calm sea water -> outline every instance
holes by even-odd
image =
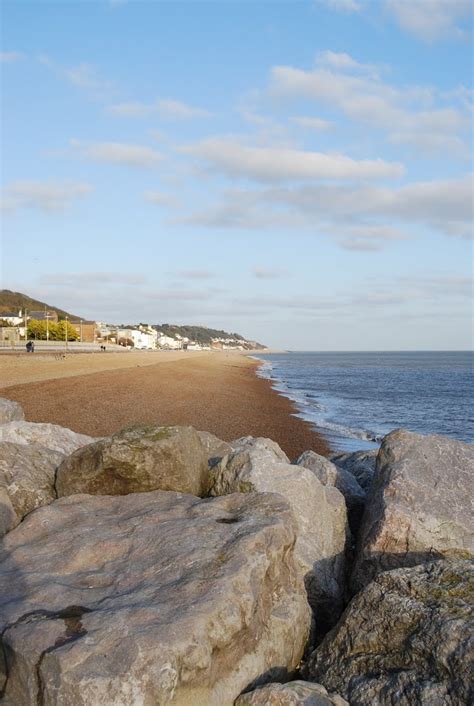
[[[400,427],[426,434],[439,433],[474,444],[474,378],[473,374],[474,354],[470,352],[305,353],[262,354],[255,357],[263,361],[258,374],[271,380],[274,388],[295,402],[300,416],[321,429],[335,450],[357,450],[377,447],[382,437],[392,429]]]

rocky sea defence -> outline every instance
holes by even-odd
[[[398,429],[386,436],[379,451],[337,454],[328,459],[309,450],[293,461],[270,439],[246,437],[227,442],[193,427],[140,425],[98,440],[52,424],[26,422],[20,405],[0,399],[0,694],[6,706],[342,706],[466,706],[473,702],[470,674],[472,655],[474,584],[473,493],[474,447],[442,436],[423,436]]]

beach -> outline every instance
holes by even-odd
[[[311,424],[294,416],[297,412],[293,403],[273,390],[269,381],[256,376],[257,361],[245,355],[231,352],[133,352],[128,354],[106,353],[69,354],[65,359],[43,354],[4,355],[0,357],[0,395],[21,403],[28,421],[54,423],[91,436],[106,436],[133,424],[188,425],[210,432],[227,441],[248,435],[268,437],[278,442],[292,460],[305,450],[311,449],[324,455],[330,450],[323,436],[316,432]]]

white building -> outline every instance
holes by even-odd
[[[157,343],[158,347],[165,349],[169,349],[176,350],[182,348],[182,340],[178,340],[169,336],[168,336],[162,334],[157,337]]]

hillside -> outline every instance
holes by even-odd
[[[223,330],[214,329],[202,326],[188,325],[175,325],[165,323],[153,325],[155,328],[165,335],[175,338],[177,335],[183,338],[187,338],[200,344],[210,344],[213,339],[225,340],[237,342],[245,348],[258,349],[263,349],[264,346],[256,342],[247,340],[241,335],[237,333],[230,333]]]
[[[0,319],[2,314],[16,313],[20,310],[26,309],[30,311],[43,311],[45,308],[50,311],[55,311],[58,315],[59,319],[63,319],[67,316],[71,320],[75,320],[79,321],[81,317],[70,313],[50,304],[34,299],[22,293],[4,289],[0,291]]]

